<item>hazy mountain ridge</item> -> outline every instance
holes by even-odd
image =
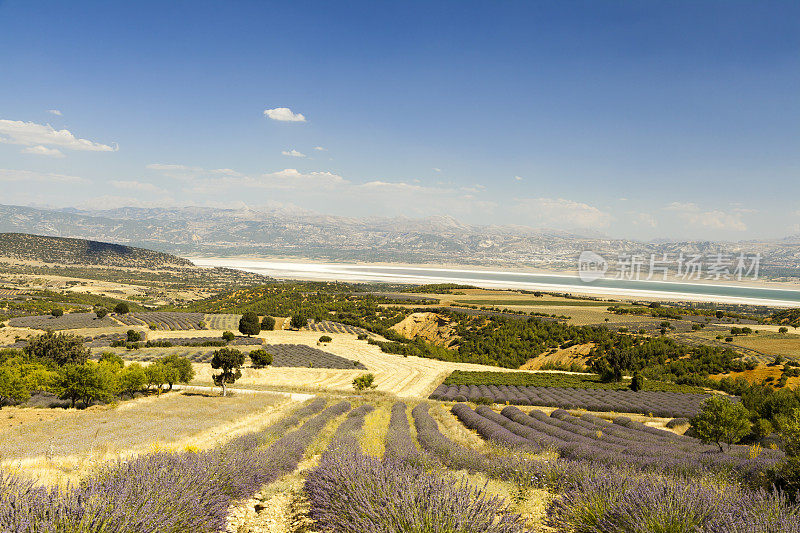
[[[224,209],[200,207],[174,208],[124,208],[102,211],[36,209],[17,206],[0,206],[0,231],[35,233],[126,243],[183,255],[283,255],[316,259],[376,261],[420,263],[450,263],[538,267],[543,268],[574,268],[577,256],[582,250],[592,250],[612,258],[622,254],[715,254],[762,253],[764,271],[776,276],[797,276],[800,271],[800,239],[793,237],[771,241],[724,242],[694,241],[671,242],[663,241],[649,243],[598,236],[584,236],[551,229],[539,229],[522,226],[471,226],[447,216],[421,218],[397,217],[388,218],[373,217],[361,219],[287,210]]]
[[[190,261],[170,254],[125,245],[74,238],[33,235],[21,233],[0,233],[0,257],[16,260],[78,265],[95,265],[138,268],[162,268],[166,267],[181,268],[194,266]]]

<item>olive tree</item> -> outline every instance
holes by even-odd
[[[172,390],[174,383],[188,383],[194,378],[195,374],[191,361],[187,358],[176,354],[171,354],[159,360],[159,363],[173,371],[165,373],[166,382],[169,386],[169,390]]]
[[[244,363],[244,355],[240,350],[229,348],[222,348],[214,351],[211,363],[211,367],[216,370],[220,370],[220,373],[211,375],[215,384],[222,387],[222,395],[226,397],[227,391],[227,384],[235,382],[241,375],[241,367]]]

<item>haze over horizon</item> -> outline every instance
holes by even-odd
[[[697,3],[679,2],[636,4],[616,2],[502,3],[455,2],[395,4],[302,2],[290,4],[173,2],[169,3],[31,2],[0,0],[0,186],[0,204],[83,208],[208,206],[300,209],[340,216],[448,216],[473,225],[520,225],[637,239],[741,240],[783,237],[800,231],[800,4],[784,2]]]

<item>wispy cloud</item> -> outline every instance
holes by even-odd
[[[327,149],[321,146],[316,146],[312,149],[319,151],[328,151]]]
[[[549,198],[530,198],[518,200],[516,205],[512,209],[514,213],[534,224],[561,227],[588,229],[604,228],[608,226],[612,219],[611,215],[594,206],[588,204],[561,198],[557,199]]]
[[[61,158],[65,157],[63,153],[59,150],[54,148],[48,148],[44,146],[40,145],[34,145],[36,146],[27,147],[21,150],[21,153]]]
[[[53,173],[46,173],[24,170],[0,169],[0,182],[24,182],[28,183],[32,182],[53,183],[85,183],[89,181],[82,177]]]
[[[161,193],[165,193],[165,190],[151,183],[143,182],[132,180],[113,180],[108,183],[119,189],[146,192]]]
[[[306,155],[294,149],[290,149],[292,150],[287,150],[281,151],[282,155],[286,156],[302,158],[307,157]]]
[[[66,129],[56,130],[48,124],[40,124],[28,122],[0,119],[0,142],[10,144],[29,146],[43,145],[48,146],[57,146],[66,149],[80,151],[96,151],[107,152],[116,151],[118,147],[78,138]]]
[[[523,177],[516,175],[515,174],[514,179],[517,181],[523,181],[524,179]]]
[[[303,114],[291,112],[291,109],[284,107],[277,107],[279,108],[268,109],[264,110],[263,114],[270,119],[283,122],[306,122],[306,118]]]
[[[741,218],[742,212],[737,211],[732,213],[727,212],[717,209],[704,210],[694,203],[688,202],[672,202],[665,207],[664,210],[675,212],[679,218],[691,225],[705,228],[723,230],[730,230],[742,232],[747,230],[747,226]],[[747,214],[747,209],[743,211]]]
[[[53,115],[62,116],[62,112],[60,110],[56,109],[51,109],[47,111]]]

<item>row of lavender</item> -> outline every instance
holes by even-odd
[[[210,451],[195,453],[155,453],[109,466],[76,486],[60,487],[41,487],[17,477],[0,473],[0,531],[21,533],[90,532],[159,532],[172,531],[213,532],[224,531],[229,507],[232,501],[249,497],[261,487],[294,470],[308,447],[328,421],[350,409],[349,402],[342,402],[325,409],[325,400],[316,400],[298,411],[292,416],[260,432],[244,435]],[[311,415],[315,415],[297,429],[281,436],[265,449],[263,445]]]
[[[800,533],[800,507],[788,501],[783,494],[721,481],[712,484],[705,478],[674,475],[668,473],[644,471],[621,464],[600,464],[590,459],[575,460],[566,458],[546,459],[532,455],[514,447],[501,446],[488,453],[482,454],[453,441],[439,431],[438,425],[429,413],[428,404],[419,404],[413,411],[418,440],[424,450],[450,468],[483,472],[492,477],[513,482],[523,487],[545,488],[560,494],[548,504],[546,524],[560,531],[595,531],[629,533],[648,531],[665,531],[707,533]],[[514,433],[500,425],[494,428],[496,434],[515,441]]]
[[[523,533],[526,524],[519,515],[510,512],[502,499],[489,495],[446,473],[431,472],[419,464],[420,453],[411,435],[405,405],[397,404],[393,407],[383,460],[363,454],[358,439],[364,415],[371,410],[368,405],[355,409],[338,429],[319,466],[307,475],[305,486],[310,505],[310,516],[315,522],[315,530],[343,533],[392,533],[400,531],[483,533]]]
[[[782,452],[769,449],[759,451],[756,457],[748,446],[733,446],[721,453],[716,446],[703,444],[697,439],[649,427],[624,417],[618,417],[612,423],[588,414],[576,417],[563,410],[556,410],[549,416],[537,409],[526,414],[516,407],[508,406],[500,414],[482,405],[475,411],[465,404],[456,404],[451,410],[466,426],[476,430],[486,439],[509,445],[521,446],[535,451],[556,450],[561,456],[577,460],[588,460],[613,466],[623,463],[644,470],[689,475],[707,472],[733,472],[753,483],[757,483],[767,470],[783,458]]]
[[[701,404],[709,395],[671,392],[592,389],[579,389],[575,388],[501,385],[446,385],[442,384],[430,395],[430,399],[446,401],[467,402],[488,402],[502,404],[531,405],[572,409],[580,408],[591,411],[636,413],[669,418],[695,416],[700,410]]]

